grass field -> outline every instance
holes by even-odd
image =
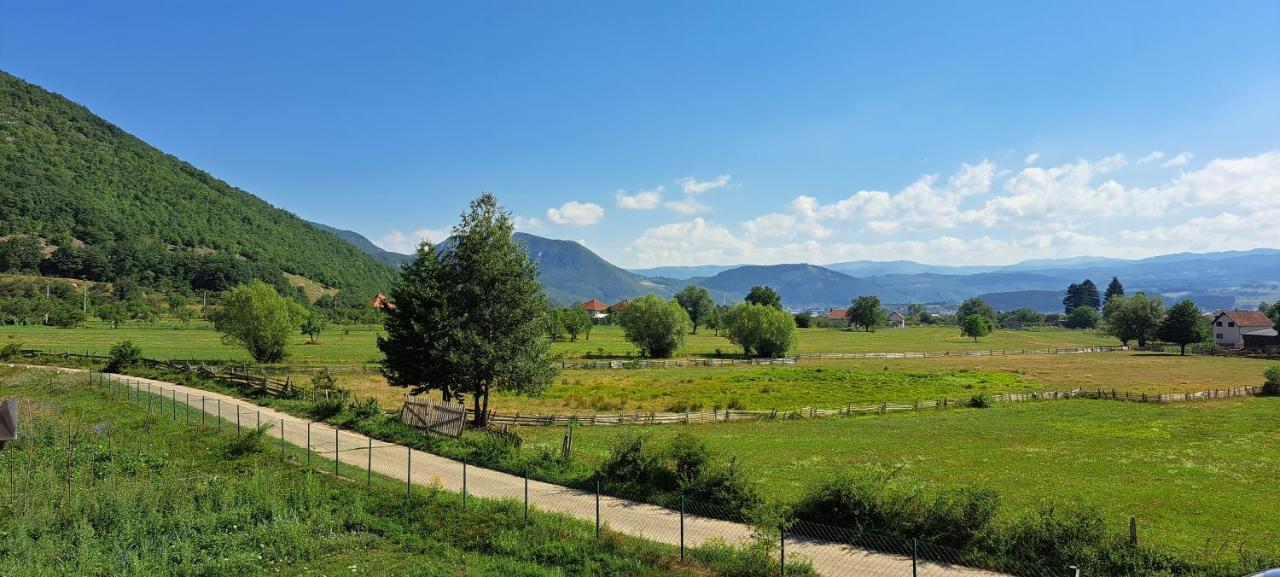
[[[100,321],[90,320],[82,327],[67,329],[39,326],[0,326],[0,346],[13,341],[53,351],[104,354],[115,343],[128,339],[141,346],[147,357],[159,359],[250,360],[242,350],[222,343],[218,335],[206,321],[192,321],[188,329],[167,318],[154,324],[131,323],[115,329]],[[963,351],[1001,349],[1026,349],[1119,344],[1115,339],[1095,332],[1058,329],[1012,331],[998,331],[978,341],[961,337],[955,327],[912,327],[898,330],[883,330],[873,333],[817,328],[799,330],[796,351],[800,353]],[[374,362],[381,357],[375,344],[382,327],[375,325],[332,326],[321,335],[316,345],[300,333],[292,337],[288,362],[302,364],[350,364]],[[625,340],[621,328],[601,325],[594,329],[589,340],[554,342],[553,350],[571,359],[586,356],[621,357],[638,355],[637,350]],[[727,356],[741,352],[725,338],[703,329],[698,335],[689,335],[678,357],[713,356],[718,350]]]
[[[1278,553],[1276,519],[1280,514],[1275,475],[1280,469],[1280,397],[1160,405],[1082,400],[1014,404],[995,408],[790,421],[681,426],[623,427],[578,427],[574,434],[575,457],[599,463],[619,436],[637,431],[660,440],[684,431],[694,432],[719,453],[733,455],[761,480],[760,489],[771,499],[788,503],[817,479],[843,468],[885,468],[945,485],[978,485],[999,491],[1012,510],[1027,510],[1045,503],[1077,502],[1100,507],[1121,530],[1132,515],[1139,519],[1141,537],[1149,543],[1181,549],[1245,542]],[[521,428],[528,450],[559,446],[563,428]]]
[[[949,398],[966,399],[978,394],[1081,389],[1141,393],[1169,393],[1259,385],[1266,360],[1193,355],[1184,357],[1156,353],[1114,352],[1080,354],[873,360],[803,360],[792,366],[742,366],[703,368],[583,369],[562,371],[540,397],[497,395],[492,404],[501,412],[580,414],[631,410],[646,411],[734,409],[785,410],[814,406],[821,408]],[[385,406],[396,406],[405,391],[388,386],[377,374],[339,374],[339,383],[361,397],[374,396]]]
[[[163,418],[150,418],[140,406],[86,386],[83,377],[56,376],[47,372],[0,368],[0,397],[15,396],[34,403],[24,405],[25,436],[0,452],[0,576],[116,575],[389,575],[437,576],[478,575],[546,577],[576,575],[666,576],[759,575],[776,570],[765,556],[716,546],[692,550],[689,565],[680,562],[674,548],[607,532],[597,540],[593,524],[535,512],[527,523],[518,504],[473,499],[464,511],[458,496],[422,487],[408,499],[402,482],[378,478],[370,487],[305,470],[300,448],[281,458],[277,448],[252,435],[217,434]]]

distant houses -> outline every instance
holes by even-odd
[[[830,308],[827,314],[827,319],[834,321],[847,321],[847,309],[841,308]]]
[[[1278,335],[1274,327],[1275,323],[1264,313],[1257,311],[1228,310],[1220,312],[1215,316],[1211,324],[1214,342],[1220,346],[1234,348],[1246,346],[1246,341],[1251,340],[1273,339]]]
[[[594,319],[604,318],[608,316],[609,306],[603,302],[596,299],[592,299],[585,302],[579,307],[589,312]]]
[[[906,316],[902,313],[895,310],[888,315],[889,328],[906,328]]]

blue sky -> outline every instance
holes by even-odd
[[[643,3],[171,3],[9,2],[0,21],[0,68],[75,100],[154,145],[305,218],[358,231],[390,249],[405,250],[420,236],[439,238],[475,194],[490,190],[535,234],[580,241],[623,266],[909,259],[944,264],[1006,263],[1028,258],[1092,255],[1136,257],[1169,252],[1280,245],[1280,2],[854,3],[647,2]]]

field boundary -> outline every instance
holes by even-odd
[[[849,405],[833,408],[804,407],[792,410],[736,410],[732,409],[691,412],[674,412],[640,411],[599,414],[539,414],[503,413],[491,409],[487,414],[487,422],[494,425],[521,426],[558,426],[574,424],[591,426],[689,424],[797,419],[842,416],[849,416],[909,411],[938,410],[976,406],[980,403],[1007,403],[1075,399],[1094,399],[1143,403],[1165,403],[1252,396],[1261,394],[1261,385],[1176,393],[1137,393],[1106,390],[1035,391],[1022,393],[1004,393],[973,397],[969,399],[947,398],[901,403],[884,402],[871,405]],[[474,410],[467,409],[469,418],[475,416]]]

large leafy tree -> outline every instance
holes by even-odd
[[[460,400],[470,395],[478,425],[483,425],[493,390],[531,393],[543,390],[555,373],[545,328],[550,309],[538,283],[536,265],[512,236],[514,227],[511,215],[500,207],[494,195],[486,193],[471,202],[453,231],[447,249],[424,242],[418,249],[414,260],[405,265],[391,293],[384,324],[387,335],[377,340],[384,357],[381,368],[390,385],[409,388],[413,394],[439,389],[444,400]]]
[[[715,303],[707,289],[693,285],[689,285],[677,293],[674,298],[685,310],[692,324],[692,331],[695,335],[699,326],[707,326],[709,317],[714,314],[716,307]]]
[[[998,320],[998,315],[994,308],[984,301],[976,297],[974,297],[964,301],[958,308],[956,314],[957,319],[961,324],[969,317],[973,315],[978,315],[987,318],[993,326]]]
[[[684,308],[676,300],[666,301],[652,294],[648,294],[633,301],[631,305],[621,313],[621,321],[626,339],[640,349],[642,355],[654,358],[666,358],[672,356],[684,342],[686,333],[690,330],[691,322]]]
[[[993,323],[985,316],[978,314],[966,316],[961,323],[961,332],[963,336],[972,337],[976,343],[980,337],[990,335],[993,329]]]
[[[571,341],[576,341],[579,334],[583,334],[586,340],[589,340],[592,326],[592,321],[590,315],[586,310],[579,307],[560,308],[557,313],[559,324],[569,336]]]
[[[782,301],[781,297],[775,290],[768,286],[759,285],[752,287],[744,299],[747,303],[773,307],[782,309]]]
[[[852,301],[846,312],[846,320],[852,326],[857,326],[868,332],[874,332],[877,328],[888,324],[888,318],[881,305],[879,297],[873,296],[859,296]]]
[[[1155,332],[1163,317],[1161,300],[1158,296],[1153,298],[1139,292],[1129,296],[1117,296],[1112,298],[1105,308],[1103,315],[1107,325],[1107,332],[1127,345],[1129,341],[1136,340],[1139,347],[1143,347],[1155,336]]]
[[[1081,283],[1077,284],[1073,283],[1067,288],[1066,295],[1063,300],[1064,312],[1069,314],[1079,307],[1088,307],[1096,310],[1101,307],[1101,301],[1097,287],[1090,279],[1086,279]]]
[[[224,342],[241,346],[259,363],[278,362],[286,356],[289,337],[299,328],[306,311],[297,303],[281,297],[273,287],[261,281],[254,281],[248,284],[235,287],[222,294],[222,307],[211,316],[215,329],[222,333]]]
[[[1208,324],[1203,318],[1200,310],[1191,300],[1183,300],[1176,304],[1167,311],[1157,330],[1157,335],[1160,340],[1180,345],[1180,354],[1185,356],[1187,345],[1202,342],[1208,339],[1210,335],[1210,330]]]
[[[793,345],[795,340],[795,323],[793,317],[781,309],[770,306],[750,303],[745,303],[734,306],[727,316],[728,322],[727,330],[730,341],[742,347],[746,356],[779,357],[784,356]]]

